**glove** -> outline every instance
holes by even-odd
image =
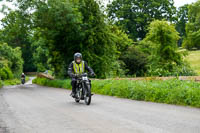
[[[91,76],[94,77],[96,76],[95,73],[91,73]]]

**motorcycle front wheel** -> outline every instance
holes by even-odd
[[[79,103],[80,102],[81,92],[80,90],[77,90],[75,101],[75,102]]]
[[[91,89],[90,85],[85,85],[86,89],[85,96],[84,98],[85,102],[86,105],[90,105],[91,101]]]

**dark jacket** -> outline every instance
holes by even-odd
[[[25,78],[25,75],[21,75],[21,78]]]
[[[69,65],[68,70],[68,74],[72,79],[74,74],[75,73],[73,67],[73,62]],[[94,73],[94,71],[92,70],[93,69],[89,67],[87,63],[87,62],[84,61],[85,67],[85,71],[88,71],[90,73]]]

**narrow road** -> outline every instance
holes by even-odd
[[[90,106],[86,106],[83,102],[79,103],[75,103],[73,99],[69,96],[71,91],[56,88],[44,87],[32,84],[31,81],[24,85],[10,86],[0,88],[0,133],[200,133],[200,109],[187,107],[183,107],[179,106],[137,101],[122,99],[111,97],[98,95],[94,95]]]

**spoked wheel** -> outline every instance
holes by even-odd
[[[86,92],[84,99],[85,99],[85,103],[86,105],[90,105],[91,101],[91,90],[90,85],[86,85],[87,88],[85,94]]]
[[[76,95],[78,96],[75,98],[75,102],[79,103],[80,102],[81,92],[79,91]]]

